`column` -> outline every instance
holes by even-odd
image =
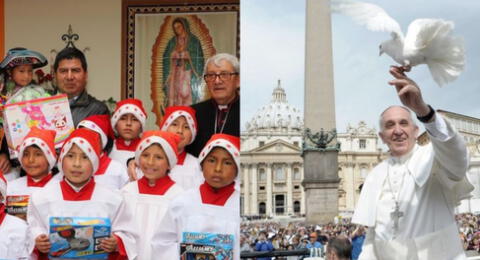
[[[250,180],[251,164],[244,164],[243,170],[244,172],[243,179],[241,179],[242,184],[243,182],[244,196],[244,210],[243,215],[247,215],[245,216],[251,215],[250,200],[250,188],[251,190],[250,184]]]
[[[305,205],[306,207],[306,196],[305,189],[302,185],[301,189],[301,193],[300,208],[300,214],[306,214]],[[304,178],[303,165],[300,165],[303,167],[299,167],[300,172],[302,181]]]
[[[272,200],[272,192],[273,172],[273,163],[272,165],[271,163],[267,165],[266,174],[267,172],[267,176],[266,195],[266,215],[268,216],[272,216],[274,211],[273,209]]]
[[[330,0],[306,0],[306,34],[305,65],[305,82],[304,125],[314,134],[323,130],[329,132],[336,128],[335,119],[335,103],[333,75],[332,46],[330,10]],[[334,148],[335,140],[333,140],[329,149],[306,148],[303,154],[305,174],[303,184],[306,194],[306,222],[313,224],[325,224],[332,221],[338,214],[338,184],[340,180],[338,176],[338,151]]]
[[[251,198],[251,212],[249,212],[253,215],[257,215],[259,214],[258,207],[258,201],[257,197],[258,187],[257,179],[258,173],[258,164],[254,163],[255,164],[251,164],[252,171],[251,172],[252,181],[251,184],[251,189],[252,193]]]
[[[292,164],[285,164],[286,175],[287,181],[286,185],[287,189],[286,206],[286,214],[289,215],[294,213],[293,208],[293,189],[292,178],[293,180],[292,171],[293,173],[292,166],[293,168]]]

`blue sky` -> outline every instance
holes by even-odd
[[[280,78],[286,91],[289,103],[303,110],[305,31],[305,2],[301,0],[241,0],[241,7],[241,119],[242,129],[255,112],[270,101],[272,91]],[[366,121],[369,126],[377,128],[378,115],[389,105],[399,104],[394,88],[386,84],[391,78],[387,68],[394,63],[389,56],[378,56],[378,45],[389,37],[388,33],[372,32],[356,24],[348,17],[332,14],[332,33],[337,130],[344,132],[347,124],[357,125],[360,120]],[[373,0],[368,2],[382,6],[399,23],[405,32],[410,22],[417,18],[440,18],[453,21],[456,27],[454,31],[465,39],[466,59],[466,68],[462,75],[454,82],[441,88],[434,83],[426,65],[416,66],[408,76],[416,81],[422,90],[424,99],[436,109],[441,109],[480,118],[480,32],[477,28],[480,24],[480,1],[472,0],[455,1],[439,0],[420,0],[388,1]]]

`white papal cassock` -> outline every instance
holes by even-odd
[[[137,256],[136,247],[136,242],[138,239],[138,234],[133,217],[133,211],[128,207],[119,191],[115,191],[96,183],[92,179],[79,191],[75,191],[73,187],[64,180],[57,184],[46,187],[42,190],[37,191],[32,194],[28,208],[27,217],[30,230],[30,243],[29,252],[33,251],[35,238],[42,234],[49,234],[49,217],[94,217],[109,218],[111,222],[111,229],[112,233],[120,238],[129,259],[133,259]],[[118,248],[123,248],[120,244]]]
[[[26,222],[19,218],[9,215],[4,212],[5,206],[1,204],[0,205],[0,259],[27,259],[29,255],[27,251],[27,226]]]
[[[416,145],[410,153],[400,158],[391,157],[381,163],[368,175],[364,185],[353,217],[351,222],[369,226],[360,259],[390,259],[449,260],[466,259],[460,240],[454,216],[454,209],[461,199],[468,197],[473,188],[465,177],[468,165],[468,159],[467,150],[463,139],[440,115],[436,114],[436,119],[432,122],[425,124],[431,143],[424,146]],[[398,228],[394,228],[394,219],[391,215],[395,207],[395,201],[399,201],[399,209],[404,215],[398,219]]]
[[[148,180],[144,177],[134,182],[127,184],[122,190],[126,202],[130,208],[134,209],[134,218],[136,222],[140,236],[137,248],[139,259],[155,259],[154,255],[151,254],[151,247],[150,243],[153,233],[161,222],[168,208],[170,201],[182,193],[183,189],[177,185],[167,176],[165,176],[157,181],[155,187],[148,187]]]
[[[155,232],[151,243],[153,255],[158,256],[157,259],[179,259],[180,244],[183,232],[199,232],[223,234],[229,234],[234,235],[234,260],[240,260],[239,237],[240,222],[239,201],[239,191],[233,189],[234,183],[224,188],[234,190],[226,199],[225,204],[220,203],[212,204],[203,203],[202,198],[202,194],[207,197],[212,197],[216,195],[212,194],[205,194],[203,187],[208,184],[204,183],[198,188],[188,190],[172,201],[166,214],[163,220]]]

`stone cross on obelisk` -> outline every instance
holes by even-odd
[[[335,106],[333,73],[331,27],[330,0],[306,0],[306,33],[305,76],[305,93],[304,118],[305,128],[303,149],[304,167],[304,179],[303,184],[306,194],[306,221],[315,224],[324,224],[333,221],[338,214],[338,187],[339,183],[338,172],[338,156],[339,146],[336,141]]]

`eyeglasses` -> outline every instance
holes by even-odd
[[[219,80],[225,81],[230,80],[233,75],[238,75],[238,73],[234,72],[222,72],[217,74],[213,73],[209,74],[205,74],[204,77],[205,81],[210,82],[211,82],[215,81],[218,76],[221,79]]]

